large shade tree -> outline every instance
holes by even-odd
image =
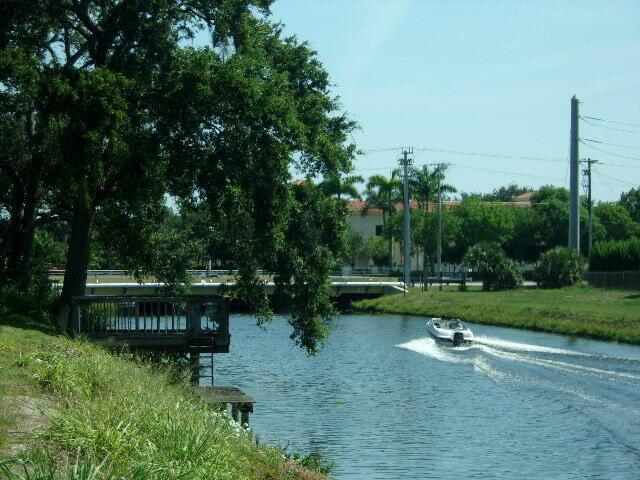
[[[282,36],[280,28],[267,20],[269,0],[11,0],[4,2],[0,36],[3,54],[25,57],[38,72],[34,94],[38,123],[52,126],[53,140],[44,134],[52,154],[41,158],[55,163],[55,175],[49,183],[39,182],[40,189],[51,193],[47,208],[69,219],[69,236],[65,274],[58,319],[64,328],[71,298],[84,292],[93,231],[118,223],[131,265],[147,268],[157,257],[142,254],[158,240],[149,222],[154,222],[167,194],[208,211],[209,233],[222,253],[240,269],[238,292],[264,308],[264,288],[255,273],[260,267],[279,273],[280,286],[294,291],[295,312],[308,311],[308,316],[293,313],[294,338],[311,351],[324,330],[318,326],[329,312],[325,278],[340,243],[329,238],[341,239],[338,209],[325,207],[326,215],[310,216],[304,231],[322,230],[321,244],[304,251],[290,249],[292,219],[302,203],[310,208],[322,195],[301,196],[291,183],[290,166],[310,175],[337,176],[349,169],[354,147],[346,145],[347,134],[355,126],[338,111],[340,105],[330,96],[328,75],[306,44]],[[187,39],[210,39],[200,48],[184,46]],[[295,268],[282,261],[283,251],[287,253]]]
[[[455,209],[455,214],[460,224],[460,234],[456,240],[455,253],[456,258],[461,259],[470,247],[481,242],[492,242],[502,246],[513,234],[515,227],[515,221],[512,207],[500,204],[484,202],[480,199],[475,197],[470,197],[463,200]]]

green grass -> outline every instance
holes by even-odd
[[[29,317],[8,318],[0,313],[0,478],[41,479],[76,478],[179,479],[319,479],[325,476],[302,467],[302,462],[284,458],[282,450],[256,443],[250,434],[214,408],[194,396],[184,375],[167,367],[162,368],[126,355],[113,355],[94,345],[53,335],[44,331],[26,328]],[[41,411],[25,417],[24,404],[38,405]],[[19,454],[15,447],[21,443],[24,450]]]
[[[477,323],[506,326],[631,343],[640,343],[640,292],[598,289],[582,286],[555,290],[546,290],[526,287],[514,291],[484,292],[478,289],[464,292],[451,288],[440,291],[435,287],[426,292],[415,289],[405,296],[397,295],[356,302],[353,306],[357,311],[457,318]]]

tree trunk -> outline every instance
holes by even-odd
[[[90,253],[90,237],[95,211],[94,201],[87,196],[84,192],[80,193],[75,203],[70,233],[63,286],[60,299],[57,322],[59,327],[64,331],[68,329],[73,297],[84,295],[86,290],[86,282],[88,265]]]
[[[40,187],[41,165],[40,161],[35,161],[31,172],[28,178],[25,198],[24,213],[22,219],[22,227],[20,232],[21,254],[15,269],[15,279],[17,288],[22,292],[25,293],[29,290],[31,281],[31,266],[34,242],[35,238],[36,213],[40,198]]]
[[[15,284],[15,274],[16,268],[20,254],[20,231],[22,223],[24,200],[24,189],[21,182],[14,181],[11,193],[11,205],[9,215],[9,223],[3,240],[2,249],[2,261],[0,266],[3,280],[9,284]]]
[[[30,271],[35,232],[35,223],[36,212],[39,201],[40,179],[40,162],[34,162],[27,178],[26,187],[16,180],[13,186],[12,204],[10,214],[10,220],[3,246],[3,264],[6,258],[6,266],[2,274],[6,282],[16,286],[21,292],[26,293],[30,285]]]
[[[0,263],[0,276],[7,282],[16,286],[21,292],[25,293],[29,290],[31,263],[34,242],[36,213],[40,202],[42,169],[44,165],[43,158],[38,149],[40,141],[36,135],[36,126],[35,111],[30,111],[25,118],[26,136],[30,153],[30,160],[24,168],[19,171],[7,164],[3,165],[2,170],[12,178],[12,192],[10,218],[9,226],[2,247]]]

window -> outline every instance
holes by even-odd
[[[375,235],[378,236],[382,236],[383,234],[383,225],[376,225],[375,230]]]

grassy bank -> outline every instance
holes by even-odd
[[[29,324],[29,318],[0,314],[0,478],[77,479],[121,478],[134,479],[321,479],[326,475],[303,468],[301,463],[285,458],[281,450],[257,444],[244,429],[193,395],[183,373],[176,369],[154,366],[125,355],[114,356],[93,345],[56,336],[34,324]]]
[[[435,287],[425,293],[416,288],[406,296],[396,295],[361,301],[354,304],[355,310],[376,313],[388,313],[458,318],[477,323],[506,326],[640,344],[640,292],[597,289],[583,286],[554,290],[546,290],[526,287],[514,291],[484,292],[478,289],[464,292],[451,288],[440,291]]]

